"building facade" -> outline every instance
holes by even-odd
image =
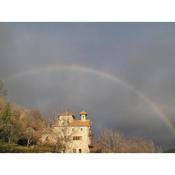
[[[57,116],[55,121],[51,127],[51,134],[49,135],[45,134],[42,138],[42,143],[47,142],[47,140],[52,140],[52,143],[55,144],[62,146],[61,151],[61,152],[74,153],[86,153],[90,152],[91,138],[91,124],[90,120],[87,119],[87,114],[85,111],[81,111],[80,114],[79,119],[74,116],[73,113],[67,112],[61,113]]]

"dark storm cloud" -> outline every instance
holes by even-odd
[[[175,112],[174,108],[175,100],[174,96],[175,92],[175,57],[175,23],[0,23],[0,78],[6,80],[14,74],[50,65],[73,64],[77,64],[92,68],[109,72],[127,82],[150,98],[169,116],[175,121]],[[142,136],[155,139],[157,142],[166,147],[171,147],[174,143],[174,136],[169,130],[164,122],[155,112],[147,102],[142,99],[134,92],[129,89],[104,78],[77,71],[64,70],[55,72],[41,72],[33,76],[26,76],[5,82],[9,92],[9,98],[14,101],[20,104],[41,109],[46,115],[48,110],[56,108],[60,109],[69,108],[77,113],[82,109],[89,111],[89,116],[93,121],[95,130],[99,130],[104,127],[112,127],[117,128],[128,134]]]

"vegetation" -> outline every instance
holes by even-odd
[[[154,141],[144,139],[142,138],[129,138],[124,136],[121,132],[112,130],[113,129],[104,129],[94,140],[92,152],[99,153],[149,153],[162,152],[161,148],[157,147],[153,142]]]
[[[4,96],[2,97],[7,96],[7,91],[4,86],[4,84],[2,80],[0,80],[0,96]]]
[[[49,125],[47,120],[41,114],[38,110],[32,110],[7,101],[6,97],[7,95],[7,90],[5,89],[2,81],[0,81],[0,152],[4,153],[8,152],[14,152],[14,153],[18,152],[22,153],[43,152],[60,152],[65,147],[65,143],[70,140],[70,136],[65,135],[66,131],[62,131],[61,137],[56,136],[57,140],[56,144],[41,144],[40,139],[45,133],[49,140],[48,135],[50,131]],[[121,133],[117,131],[110,129],[104,129],[93,141],[93,148],[90,152],[112,153],[129,152],[160,152],[161,150],[156,147],[152,141],[139,138],[127,138]],[[54,136],[50,133],[51,136],[50,139]]]
[[[164,153],[175,153],[175,148],[170,148],[172,149],[165,150]]]
[[[25,152],[27,151],[31,152],[31,150],[36,151],[36,146],[39,138],[44,128],[47,128],[48,123],[47,121],[41,114],[38,110],[31,110],[24,107],[19,106],[13,103],[9,103],[6,99],[7,92],[4,87],[4,86],[1,80],[0,83],[0,152],[14,152],[18,151]],[[33,145],[35,145],[35,149],[27,148],[25,148]],[[50,147],[47,149],[50,150]],[[39,149],[38,152],[40,152]]]

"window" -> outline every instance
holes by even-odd
[[[79,149],[79,153],[82,153],[82,151],[83,150]]]
[[[81,140],[82,138],[82,136],[73,136],[73,140]]]
[[[73,149],[73,153],[76,153],[76,149]]]

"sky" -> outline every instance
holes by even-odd
[[[128,136],[133,136],[153,139],[155,143],[161,146],[165,149],[175,147],[175,130],[173,126],[175,121],[175,58],[175,23],[74,23],[0,23],[0,79],[3,80],[8,91],[8,99],[24,106],[39,109],[47,118],[54,111],[60,112],[64,110],[69,110],[75,113],[78,119],[78,113],[82,110],[87,111],[89,120],[92,120],[93,129],[95,133],[104,128],[113,128],[122,132]],[[164,117],[150,104],[149,99],[164,115]],[[171,127],[166,123],[165,115],[170,120]]]

